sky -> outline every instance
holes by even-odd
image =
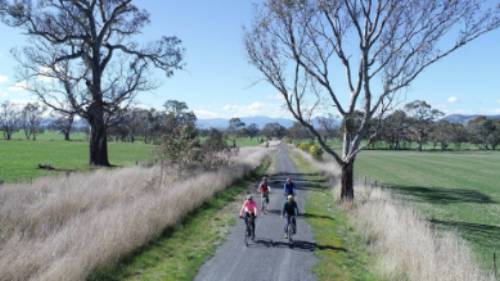
[[[253,10],[252,1],[242,0],[217,0],[213,1],[187,0],[136,0],[135,4],[151,12],[151,24],[145,28],[140,38],[145,43],[159,38],[163,35],[176,35],[181,39],[186,50],[185,59],[185,69],[177,72],[172,77],[167,78],[159,73],[154,74],[155,79],[161,86],[152,91],[138,95],[136,102],[139,106],[160,108],[167,99],[174,99],[186,102],[199,118],[223,118],[251,116],[289,117],[275,89],[266,83],[258,71],[248,63],[243,43],[243,27],[251,22]],[[456,113],[469,114],[500,114],[500,29],[471,43],[423,72],[400,99],[402,103],[418,99],[425,100],[448,114]],[[0,102],[4,100],[20,103],[31,101],[35,98],[21,89],[16,78],[17,62],[10,56],[10,49],[25,46],[28,39],[19,31],[0,24]]]

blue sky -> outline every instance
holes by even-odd
[[[251,1],[232,0],[200,1],[187,0],[181,1],[167,1],[137,0],[135,4],[148,10],[151,14],[151,24],[144,30],[143,41],[151,40],[164,35],[176,35],[181,38],[186,49],[186,68],[167,80],[159,74],[155,76],[161,85],[158,89],[138,96],[137,103],[146,106],[160,107],[166,99],[175,99],[187,102],[200,118],[264,115],[279,117],[288,117],[275,90],[264,82],[260,82],[261,76],[247,61],[243,44],[243,26],[251,21],[252,7]],[[403,98],[403,101],[424,99],[447,113],[463,113],[500,114],[500,31],[498,30],[479,39],[433,66],[420,75]],[[0,32],[2,39],[0,46],[0,101],[8,99],[12,101],[23,103],[34,98],[16,87],[16,63],[10,56],[9,50],[14,47],[22,47],[26,41],[20,31],[0,25]]]

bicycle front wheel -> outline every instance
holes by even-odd
[[[290,244],[293,243],[293,225],[290,221],[287,228],[288,240]]]

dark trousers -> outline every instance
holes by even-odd
[[[255,220],[256,218],[254,214],[246,213],[245,214],[244,218],[245,224],[247,228],[246,230],[249,235],[250,236],[255,237]],[[250,229],[248,228],[249,222],[252,227],[253,231],[252,233],[249,233]]]
[[[288,231],[288,225],[291,224],[292,224],[294,234],[296,231],[296,216],[292,215],[287,215],[286,213],[284,220],[284,231],[287,235]]]

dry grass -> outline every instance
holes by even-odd
[[[259,165],[273,148],[244,148],[231,164],[214,171],[199,171],[190,178],[181,180],[168,175],[160,177],[160,169],[156,167],[148,168],[135,167],[89,173],[75,174],[68,177],[51,177],[39,179],[31,184],[11,184],[2,186],[0,192],[0,280],[10,281],[17,280],[83,280],[97,268],[114,263],[124,256],[151,240],[167,228],[174,225],[215,193],[221,190]]]
[[[426,220],[412,208],[405,206],[403,202],[394,198],[388,191],[357,183],[355,187],[355,201],[349,204],[345,204],[341,206],[349,210],[349,215],[359,230],[364,236],[371,250],[379,257],[377,267],[384,276],[390,280],[433,281],[492,281],[496,279],[481,270],[468,245],[454,233],[434,231]],[[330,173],[333,179],[338,176],[339,172],[336,164],[332,162],[319,162],[300,150],[294,150],[308,160],[314,168],[325,173]],[[338,201],[339,192],[333,191],[334,197]]]

